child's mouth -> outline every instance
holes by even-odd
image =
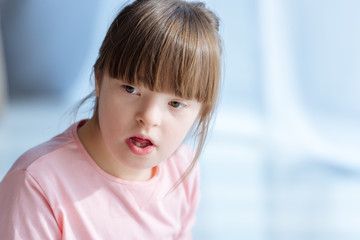
[[[147,155],[151,153],[152,153],[155,148],[155,146],[151,140],[145,138],[139,137],[131,137],[126,140],[126,142],[127,144],[132,153],[133,153],[136,155]]]
[[[130,141],[135,145],[140,148],[144,148],[148,146],[153,145],[151,141],[149,140],[136,137],[132,137],[131,139],[130,137]]]

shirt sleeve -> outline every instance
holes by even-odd
[[[182,225],[182,229],[178,238],[178,239],[185,240],[190,240],[192,239],[192,235],[191,231],[195,224],[196,220],[196,214],[199,206],[200,200],[200,171],[199,164],[196,164],[194,168],[188,177],[190,178],[188,183],[187,186],[188,200],[189,206],[189,210],[183,219]]]
[[[56,221],[46,196],[37,182],[26,170],[14,170],[6,175],[0,184],[0,233],[1,239],[7,240],[20,239],[61,239],[61,232]]]

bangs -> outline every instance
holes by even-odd
[[[97,63],[98,68],[107,70],[112,78],[120,79],[130,84],[143,85],[154,91],[163,92],[170,92],[182,98],[189,99],[195,99],[200,102],[212,105],[216,101],[219,87],[221,44],[217,34],[218,24],[212,17],[187,6],[186,2],[168,1],[158,1],[157,6],[153,4],[146,7],[146,3],[142,2],[142,9],[135,11],[125,7],[110,28],[101,50],[104,58]],[[197,3],[197,7],[203,7],[202,3]]]

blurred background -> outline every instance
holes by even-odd
[[[202,171],[202,200],[194,233],[195,239],[295,240],[300,239],[313,240],[345,240],[360,239],[360,14],[360,2],[355,0],[334,1],[316,0],[206,0],[207,5],[221,17],[221,32],[224,44],[224,84],[216,122],[205,153],[200,160]],[[111,0],[44,1],[38,0],[0,0],[0,180],[4,176],[13,163],[23,152],[62,131],[76,119],[70,111],[93,87],[90,79],[92,65],[96,58],[98,49],[109,25],[124,2]],[[76,115],[77,120],[88,116],[91,104]]]

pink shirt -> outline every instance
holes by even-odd
[[[88,154],[79,140],[77,134],[77,124],[73,124],[68,130],[52,139],[28,151],[17,160],[0,184],[0,238],[4,240],[13,239],[107,239],[191,239],[191,230],[195,221],[195,215],[199,202],[199,167],[197,166],[184,182],[171,193],[167,194],[172,187],[186,169],[192,159],[193,153],[189,147],[181,146],[172,156],[157,167],[155,176],[144,182],[135,182],[119,179],[108,174],[98,167]]]

